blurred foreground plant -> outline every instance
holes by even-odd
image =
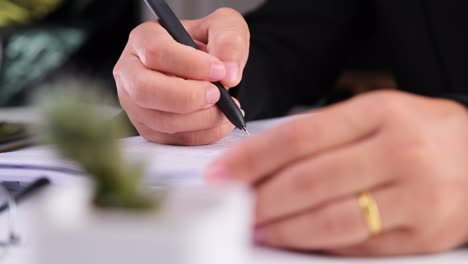
[[[147,196],[141,191],[141,180],[144,167],[140,164],[129,164],[124,161],[120,147],[119,140],[124,134],[126,130],[124,125],[110,118],[103,113],[99,97],[94,93],[79,92],[79,84],[70,83],[60,89],[48,94],[41,102],[41,107],[44,113],[44,117],[42,133],[48,143],[54,144],[63,157],[77,162],[95,182],[94,202],[97,207],[106,208],[129,209],[152,209],[159,205],[161,199]]]

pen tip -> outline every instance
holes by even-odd
[[[248,130],[246,130],[248,129],[244,127],[243,129],[246,133],[246,134],[250,136],[250,134]]]

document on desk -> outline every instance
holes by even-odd
[[[173,146],[151,143],[140,137],[133,137],[122,140],[122,149],[128,160],[132,162],[143,162],[146,166],[145,179],[149,185],[162,182],[173,184],[202,184],[202,173],[208,164],[224,151],[244,140],[248,137],[245,132],[236,129],[228,136],[215,144],[203,146]],[[0,154],[0,180],[13,181],[30,181],[41,176],[47,176],[54,182],[58,184],[80,179],[84,175],[80,168],[71,162],[61,160],[50,147],[42,146],[15,152]],[[252,135],[259,134],[272,127],[288,120],[290,118],[281,118],[252,122],[248,124],[248,128]]]
[[[224,151],[246,139],[249,136],[243,131],[236,129],[227,137],[216,143],[211,145],[186,147],[182,146],[171,146],[147,143],[142,137],[137,137],[124,140],[123,144],[126,152],[129,157],[137,157],[143,160],[147,160],[149,176],[148,179],[159,181],[162,179],[167,182],[173,182],[195,184],[202,183],[201,175],[208,164]],[[288,118],[276,119],[252,122],[247,125],[251,135],[259,134],[280,123],[285,122]]]
[[[173,183],[190,184],[202,184],[202,172],[210,162],[224,151],[247,138],[243,131],[234,130],[229,136],[217,143],[206,146],[190,147],[168,146],[150,143],[140,137],[127,138],[122,141],[122,148],[129,159],[137,161],[143,160],[148,167],[146,178],[151,182],[163,179]],[[81,170],[72,163],[58,159],[50,147],[35,147],[27,150],[0,154],[0,180],[31,180],[43,175],[51,177],[53,181],[59,184],[70,180],[83,178]],[[343,264],[347,263],[372,264],[409,264],[413,263],[430,264],[434,263],[455,264],[465,264],[468,257],[468,249],[462,249],[432,256],[383,258],[375,259],[350,258],[305,254],[261,248],[256,248],[248,264],[309,264],[316,263]],[[248,124],[248,128],[252,134],[258,134],[291,118],[253,122]],[[12,250],[8,260],[0,259],[0,263],[21,264],[26,264],[30,252],[22,247]]]

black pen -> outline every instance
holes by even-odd
[[[17,192],[13,194],[13,200],[17,203],[21,202],[24,199],[50,184],[50,180],[46,178],[40,178],[35,180],[22,189],[21,189]],[[4,211],[8,208],[8,204],[6,203],[1,205],[0,206],[0,213]]]
[[[159,19],[161,26],[165,28],[176,41],[182,44],[198,49],[198,47],[169,6],[164,0],[145,0],[146,3],[151,10]],[[220,90],[220,99],[217,104],[217,105],[227,118],[232,123],[238,128],[249,134],[248,130],[246,128],[246,124],[242,113],[238,106],[237,106],[224,86],[219,82],[212,83]]]

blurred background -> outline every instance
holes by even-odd
[[[254,9],[266,1],[264,0],[167,0],[179,17],[183,18],[188,19],[198,18],[207,15],[214,10],[220,7],[229,7],[234,8],[243,13],[247,12]],[[142,13],[144,18],[152,18],[151,14],[147,10],[142,3]]]
[[[29,95],[33,94],[42,84],[67,75],[79,76],[89,79],[98,80],[111,92],[115,91],[111,71],[125,45],[129,33],[139,22],[154,18],[147,10],[143,1],[127,0],[115,0],[111,1],[97,0],[0,0],[0,107],[13,106],[20,106],[28,103]],[[253,9],[260,4],[260,0],[229,1],[225,0],[168,0],[170,4],[181,18],[194,18],[204,16],[219,7],[226,6],[234,7],[243,12]]]
[[[110,94],[115,92],[112,69],[125,45],[130,31],[141,21],[155,18],[147,11],[142,0],[115,0],[111,1],[99,0],[0,0],[0,107],[27,105],[29,95],[33,93],[46,82],[69,75],[78,76],[100,81]],[[349,96],[349,90],[360,91],[383,86],[389,88],[395,85],[382,63],[382,57],[377,45],[371,45],[362,48],[367,52],[356,51],[349,65],[337,83],[338,91],[337,98]],[[260,5],[265,0],[167,0],[179,17],[186,19],[197,18],[208,14],[217,8],[227,6],[235,8],[243,13],[251,11]]]

